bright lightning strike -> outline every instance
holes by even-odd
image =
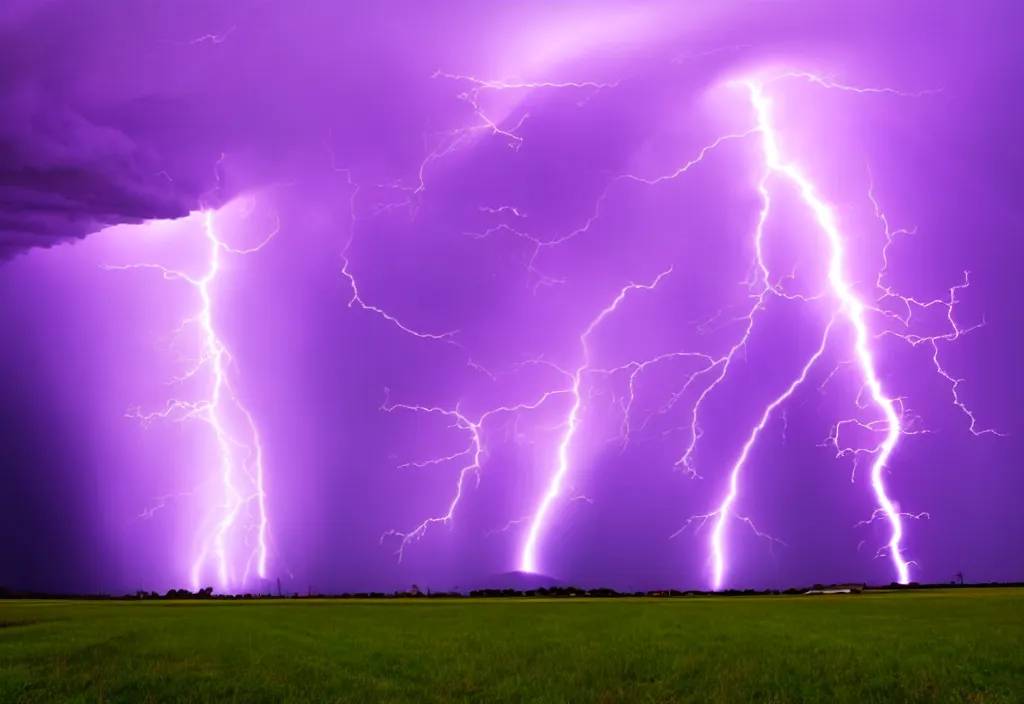
[[[768,274],[761,255],[763,226],[771,203],[767,182],[773,176],[787,180],[797,189],[803,203],[813,214],[818,228],[827,241],[829,254],[827,269],[830,294],[838,306],[838,313],[854,331],[853,360],[872,404],[883,417],[867,424],[854,420],[839,421],[830,437],[837,444],[839,427],[852,423],[885,434],[878,447],[850,449],[853,453],[868,452],[874,455],[871,468],[871,485],[879,507],[868,522],[883,516],[891,528],[887,551],[900,583],[910,582],[909,563],[903,556],[903,517],[926,518],[926,513],[911,515],[900,512],[886,490],[883,476],[899,438],[907,433],[901,400],[886,395],[877,371],[876,354],[872,347],[873,336],[868,320],[869,314],[880,310],[857,295],[848,279],[844,240],[833,210],[818,194],[815,185],[795,165],[785,160],[779,147],[777,131],[771,120],[771,103],[761,83],[749,80],[738,82],[747,92],[758,123],[755,130],[761,136],[765,170],[760,186],[764,207],[755,238],[758,265],[766,283]],[[772,414],[805,380],[811,368],[824,352],[828,334],[827,329],[821,345],[809,359],[794,382],[765,408],[760,420],[750,434],[729,474],[729,489],[723,501],[712,514],[695,518],[704,519],[715,518],[710,544],[713,575],[712,584],[717,591],[723,587],[727,568],[726,523],[739,492],[739,478],[754,444]],[[903,334],[898,335],[912,344],[927,341],[936,349],[933,358],[937,372],[952,383],[954,403],[970,417],[972,433],[979,434],[974,416],[957,395],[958,380],[952,378],[940,365],[936,344],[939,339],[955,339],[966,331],[959,328],[952,316],[957,291],[967,286],[967,282],[951,289],[948,301],[922,302],[900,296],[881,284],[885,267],[877,279],[884,298],[895,297],[904,302],[908,312],[900,321],[908,325],[913,307],[946,306],[952,332],[941,336],[924,338]],[[809,74],[792,74],[823,86],[856,92],[892,93],[906,97],[915,95],[888,89],[859,89],[841,85]],[[869,194],[879,216],[885,224],[887,241],[884,258],[893,235],[873,196]],[[695,430],[692,443],[683,460],[688,459],[699,435]],[[716,382],[724,377],[727,362]]]
[[[262,243],[248,249],[233,249],[218,236],[214,210],[201,212],[205,262],[201,272],[193,274],[152,263],[138,263],[103,267],[110,270],[148,269],[160,272],[165,280],[183,282],[194,290],[199,300],[198,310],[183,320],[174,333],[176,337],[194,329],[197,352],[187,362],[186,370],[171,382],[178,386],[200,386],[199,397],[194,399],[171,398],[162,410],[145,414],[136,407],[128,414],[147,427],[159,419],[173,422],[198,421],[208,425],[216,444],[215,454],[210,460],[210,474],[218,479],[220,495],[198,528],[195,553],[190,571],[193,588],[199,589],[208,569],[213,568],[221,588],[227,589],[247,583],[253,570],[261,578],[267,578],[270,535],[266,501],[263,447],[259,431],[251,412],[242,402],[232,385],[230,370],[232,355],[216,327],[215,304],[215,285],[222,270],[222,256],[257,253],[277,234],[276,228]],[[203,482],[204,491],[210,482]]]
[[[653,290],[672,270],[670,269],[658,275],[651,284],[632,283],[622,288],[614,300],[593,319],[581,335],[582,361],[572,377],[572,404],[566,422],[566,429],[558,445],[554,473],[534,515],[521,553],[520,569],[526,572],[538,572],[538,544],[554,501],[563,493],[563,485],[570,470],[570,452],[573,440],[580,426],[583,401],[581,390],[582,381],[591,364],[590,336],[599,325],[620,306],[632,290]]]

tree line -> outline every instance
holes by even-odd
[[[800,595],[811,591],[848,590],[853,593],[883,590],[911,591],[944,588],[971,588],[1024,587],[1024,582],[996,582],[969,584],[954,581],[949,583],[921,584],[914,582],[904,585],[894,582],[888,585],[870,586],[866,584],[838,584],[828,585],[816,584],[810,587],[760,590],[750,589],[740,590],[732,589],[719,592],[675,589],[621,592],[610,588],[549,587],[525,590],[507,589],[483,589],[461,592],[456,588],[445,591],[420,590],[415,584],[408,590],[388,592],[374,592],[314,593],[311,587],[305,596],[295,592],[272,594],[215,594],[212,586],[194,592],[186,589],[172,589],[164,593],[141,591],[121,596],[102,594],[55,594],[33,591],[17,591],[0,587],[0,599],[37,599],[114,600],[136,601],[141,600],[201,600],[336,599],[440,599],[485,598],[665,598],[711,596],[721,597]]]

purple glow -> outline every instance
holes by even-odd
[[[370,5],[258,0],[79,3],[21,0],[0,11],[0,387],[9,399],[0,440],[0,529],[39,538],[0,546],[0,585],[113,591],[214,585],[222,591],[343,591],[467,587],[515,569],[586,586],[747,588],[849,580],[876,582],[1014,579],[1024,574],[1016,407],[1024,386],[1018,359],[1020,231],[1024,215],[1015,187],[1024,176],[1020,107],[1005,98],[1023,79],[1018,6],[1000,2],[975,10],[932,3],[539,2]]]

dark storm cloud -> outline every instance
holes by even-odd
[[[290,179],[324,155],[322,143],[329,133],[349,164],[370,164],[422,148],[422,131],[451,117],[438,113],[436,96],[456,91],[427,79],[435,68],[453,72],[541,73],[554,64],[573,65],[596,55],[607,55],[614,74],[634,72],[638,57],[665,51],[674,43],[690,55],[732,44],[755,43],[766,53],[793,45],[840,43],[896,23],[908,30],[903,51],[927,28],[949,24],[950,9],[885,11],[863,4],[783,2],[625,3],[603,2],[507,3],[465,2],[398,4],[260,0],[184,1],[16,0],[0,7],[0,259],[30,248],[78,238],[116,223],[180,217],[196,207],[202,195],[219,182],[213,165],[225,154],[222,198],[267,182]],[[766,18],[775,26],[768,42],[763,28]],[[723,66],[735,59],[725,56],[717,59]]]
[[[62,20],[65,6],[58,2],[35,3],[20,2],[6,4],[0,16],[0,260],[30,247],[46,246],[83,236],[111,224],[185,215],[196,194],[180,188],[160,174],[158,154],[149,146],[91,114],[89,105],[75,99],[79,71],[90,71],[87,45],[74,41],[64,44],[71,26]]]

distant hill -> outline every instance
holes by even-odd
[[[561,587],[569,586],[565,581],[549,576],[519,571],[512,571],[491,576],[486,578],[471,589],[513,589],[519,591],[535,590],[540,588]]]

